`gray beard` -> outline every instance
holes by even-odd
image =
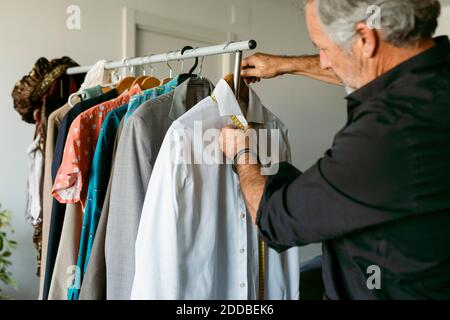
[[[356,91],[356,89],[348,85],[345,85],[345,90],[348,95],[350,95]]]

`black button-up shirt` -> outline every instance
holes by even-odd
[[[261,233],[270,246],[281,252],[291,247],[323,242],[323,277],[327,296],[332,299],[450,299],[450,43],[447,37],[435,38],[436,46],[394,68],[348,97],[348,123],[336,136],[333,146],[317,164],[303,174],[288,164],[282,164],[278,174],[269,178],[258,214],[257,222]]]

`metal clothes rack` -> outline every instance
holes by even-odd
[[[177,61],[201,57],[226,54],[235,53],[234,79],[235,93],[238,98],[239,94],[239,91],[241,79],[240,73],[243,51],[254,50],[257,46],[256,41],[252,40],[246,40],[248,41],[231,42],[219,45],[212,46],[187,50],[183,54],[181,50],[144,57],[133,58],[128,60],[111,62],[107,63],[105,67],[106,70],[112,70],[122,68],[139,66],[149,64],[148,65],[172,61]],[[67,69],[67,74],[70,75],[84,73],[88,72],[93,66],[81,66]]]

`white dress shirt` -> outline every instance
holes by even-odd
[[[221,128],[232,123],[229,116],[236,115],[243,122],[251,123],[255,129],[278,130],[279,161],[290,161],[290,151],[287,131],[281,121],[263,106],[254,91],[250,89],[247,115],[245,119],[230,87],[223,79],[218,84],[212,97],[206,98],[172,124],[166,136],[156,162],[148,187],[135,247],[136,267],[131,299],[168,300],[254,300],[258,298],[259,278],[258,232],[247,211],[237,177],[230,164],[196,164],[205,157],[205,151],[215,150],[216,157],[222,159],[218,139]],[[299,248],[293,248],[281,254],[265,247],[265,299],[299,299],[299,275],[300,267]],[[194,141],[201,122],[203,132],[211,128],[204,142],[187,144],[188,140]],[[191,154],[195,164],[188,164],[182,156]],[[178,140],[181,133],[187,134],[190,139]]]

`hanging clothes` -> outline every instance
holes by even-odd
[[[81,94],[82,100],[88,100],[102,95],[103,93],[102,88],[104,88],[100,85],[99,85],[83,90]]]
[[[69,97],[72,93],[76,92],[83,79],[82,75],[68,76],[63,74],[60,78],[52,78],[44,79],[44,81],[53,81],[46,93],[42,98],[42,106],[40,110],[40,120],[35,131],[41,136],[40,147],[43,152],[45,152],[46,137],[47,131],[47,125],[48,119],[51,113],[58,109],[66,103],[67,103]],[[59,72],[65,72],[66,69],[62,68],[56,70]]]
[[[134,272],[135,256],[134,244],[136,239],[142,208],[153,167],[166,132],[172,123],[198,102],[210,95],[214,87],[208,79],[200,80],[190,79],[178,86],[173,92],[148,101],[136,110],[132,117],[127,122],[120,140],[117,152],[112,185],[105,248],[107,279],[107,300],[130,300]]]
[[[162,94],[168,93],[175,89],[178,84],[178,77],[164,85],[144,91],[131,97],[129,103],[111,112],[108,115],[103,125],[97,145],[91,170],[88,191],[88,198],[84,214],[79,256],[78,257],[78,268],[81,270],[80,281],[82,283],[83,276],[87,269],[96,233],[97,226],[104,203],[104,199],[109,179],[109,173],[111,168],[113,147],[115,136],[121,121],[125,114],[129,117],[142,103],[150,99],[153,99]],[[74,290],[69,292],[69,298],[76,300],[79,296],[79,290]]]
[[[111,191],[112,181],[113,177],[112,173],[114,169],[118,144],[124,127],[125,119],[122,119],[115,138],[112,159],[111,169],[109,173],[110,178],[105,196],[104,203],[101,213],[91,254],[85,275],[81,286],[79,298],[81,300],[106,300],[106,273],[105,250],[105,241]]]
[[[67,300],[67,283],[69,275],[75,273],[74,266],[76,266],[82,224],[83,212],[80,202],[76,204],[63,205],[65,208],[63,223],[53,270],[48,296],[48,300]],[[101,96],[103,94],[100,86],[96,86],[96,87],[85,89],[80,93],[83,99],[88,97],[91,99]],[[77,102],[78,97],[72,98],[72,102]],[[53,200],[51,194],[52,184],[48,193]],[[74,109],[78,108],[77,104]]]
[[[56,179],[53,190],[53,195],[58,201],[68,203],[74,203],[81,202],[83,209],[86,209],[87,194],[89,182],[89,178],[88,173],[90,172],[95,149],[102,126],[105,119],[109,113],[123,105],[127,104],[132,96],[141,92],[141,88],[137,85],[126,91],[116,99],[103,103],[84,112],[72,123],[66,143],[64,158]],[[81,283],[84,267],[81,268],[77,268],[73,285],[69,288],[68,299],[76,299]],[[83,253],[79,257],[77,265],[84,265]],[[82,233],[80,248],[84,250],[84,237],[85,233]]]
[[[78,115],[92,107],[106,101],[108,101],[117,97],[117,90],[111,90],[111,91],[96,98],[84,101],[82,101],[76,105],[67,113],[62,122],[57,137],[52,165],[52,182],[54,182],[62,160],[64,152],[64,148],[71,124],[78,116]],[[54,199],[52,205],[52,209],[48,244],[44,285],[42,298],[46,300],[48,299],[50,287],[53,275],[53,271],[58,250],[66,209],[66,205],[61,203]]]
[[[40,138],[38,135],[33,142],[28,148],[27,153],[29,159],[28,188],[28,196],[27,203],[26,218],[27,222],[34,226],[41,223],[42,203],[42,195],[44,162],[44,158],[39,146]]]
[[[40,147],[40,143],[41,139],[39,134],[28,149],[27,154],[29,158],[29,171],[27,184],[28,190],[26,217],[27,222],[31,224],[34,229],[33,240],[37,253],[37,268],[36,275],[40,277],[41,267],[42,237],[42,207],[43,185],[44,157]]]
[[[133,284],[131,299],[146,299],[155,300],[164,299],[199,300],[207,299],[232,300],[258,299],[259,283],[258,232],[247,211],[239,185],[239,180],[232,170],[231,165],[186,163],[179,154],[193,155],[193,163],[201,163],[206,148],[216,150],[218,159],[224,155],[220,152],[219,139],[188,144],[173,140],[176,136],[185,133],[186,140],[193,141],[196,124],[201,124],[204,130],[212,129],[218,132],[225,126],[231,124],[230,115],[243,116],[240,107],[226,81],[220,80],[214,91],[215,100],[211,97],[206,98],[172,124],[165,138],[153,170],[148,186],[139,226],[135,252],[136,267]],[[265,299],[299,299],[299,279],[300,257],[298,247],[281,254],[265,247]],[[281,121],[264,107],[251,89],[246,119],[256,130],[265,129],[279,132],[280,161],[290,161],[290,153],[287,131]],[[173,142],[177,147],[177,152],[173,152]],[[205,131],[200,130],[200,140]]]
[[[47,253],[47,249],[49,237],[51,216],[53,199],[51,192],[53,183],[52,182],[51,167],[55,149],[57,135],[63,119],[70,109],[70,106],[67,102],[64,106],[56,110],[49,116],[47,126],[47,133],[45,155],[44,183],[43,192],[43,202],[42,241],[41,270],[40,276],[39,295],[39,300],[42,300],[43,294],[43,287],[45,276]],[[78,104],[79,100],[78,99],[73,101]]]
[[[79,92],[81,92],[83,100],[88,100],[94,96],[98,96],[104,93],[97,90],[101,90],[101,86],[106,84],[111,83],[111,71],[106,70],[106,66],[107,62],[106,60],[100,60],[92,67],[86,75],[83,83],[80,87]]]
[[[125,115],[128,108],[127,103],[123,106],[110,112],[106,118],[101,129],[93,159],[90,175],[86,207],[84,211],[79,250],[77,261],[77,268],[81,273],[77,275],[81,284],[89,262],[89,258],[91,253],[96,231],[102,208],[111,169],[115,137],[121,121]],[[81,285],[76,290],[70,291],[69,289],[68,299],[73,300],[78,300]]]
[[[103,103],[84,112],[73,121],[66,142],[64,157],[56,177],[52,192],[53,196],[61,203],[76,203],[80,201],[85,209],[86,203],[88,180],[88,174],[102,124],[108,113],[113,110],[129,102],[131,96],[141,92],[141,88],[138,85],[126,91],[117,98],[113,100]]]
[[[126,115],[126,120],[143,104],[147,101],[153,99],[157,98],[159,96],[172,92],[178,86],[179,78],[178,76],[172,80],[162,86],[160,86],[143,91],[141,94],[133,96],[130,101]]]
[[[75,275],[82,227],[83,211],[81,203],[65,205],[64,219],[61,231],[60,239],[53,269],[48,296],[48,300],[67,300],[67,291],[68,283]]]

